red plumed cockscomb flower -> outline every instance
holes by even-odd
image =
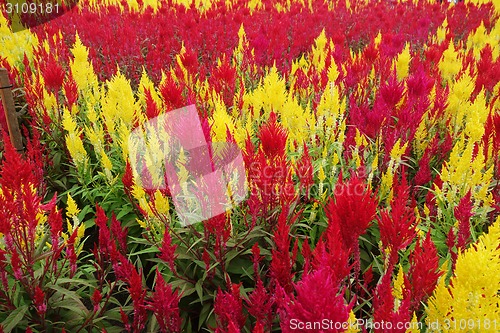
[[[372,196],[371,192],[360,178],[356,176],[351,177],[347,182],[343,182],[341,173],[340,179],[335,188],[334,193],[334,197],[330,199],[325,209],[326,215],[329,222],[329,226],[326,231],[328,233],[333,226],[336,225],[342,238],[342,242],[348,251],[354,254],[357,267],[359,271],[359,250],[358,239],[366,230],[372,220],[374,220],[376,214],[377,202],[376,198]]]
[[[285,154],[286,148],[286,144],[288,135],[286,131],[277,121],[277,117],[275,113],[271,112],[268,122],[261,127],[258,136],[261,141],[262,150],[267,158],[270,159],[279,158],[277,157],[283,158]]]
[[[100,308],[100,303],[102,299],[102,295],[99,289],[95,289],[92,295],[91,299],[92,303],[94,306],[94,312],[98,312]]]
[[[290,254],[290,235],[289,237],[290,227],[287,220],[288,208],[284,208],[279,216],[276,229],[273,236],[276,248],[272,250],[272,258],[270,272],[272,279],[287,292],[291,292],[293,290],[292,281],[292,258]]]
[[[161,332],[167,333],[181,332],[181,320],[178,305],[180,299],[179,294],[175,291],[173,291],[171,286],[165,282],[161,274],[157,269],[156,274],[156,286],[149,303],[149,308],[154,314],[160,327]]]
[[[388,262],[389,270],[394,267],[398,259],[398,251],[403,249],[410,244],[416,235],[416,218],[414,213],[415,201],[410,198],[410,189],[403,172],[403,177],[401,181],[393,187],[394,194],[391,203],[390,211],[386,210],[382,211],[380,217],[378,217],[378,223],[380,231],[380,238],[383,249],[389,253]]]
[[[395,303],[395,301],[391,284],[391,274],[386,273],[382,278],[380,283],[377,286],[373,300],[373,321],[380,323],[385,322],[386,324],[375,328],[374,333],[406,333],[406,328],[398,326],[398,323],[406,322],[410,322],[410,300],[411,292],[406,288],[402,289],[403,299]],[[392,270],[387,271],[391,272]]]
[[[256,242],[252,247],[252,261],[253,265],[254,273],[257,279],[260,280],[259,269],[259,264],[262,259],[260,255],[260,249],[258,243]]]
[[[295,171],[299,178],[301,186],[305,189],[306,193],[306,197],[309,198],[310,190],[311,186],[314,184],[313,175],[313,171],[312,160],[307,146],[304,142],[304,151],[302,156],[297,162]]]
[[[55,204],[57,197],[55,194],[50,203],[54,206],[50,209],[50,213],[48,217],[48,224],[50,225],[50,229],[52,241],[52,245],[55,251],[57,251],[59,246],[59,239],[61,235],[62,229],[62,221],[63,223],[61,211],[56,208]]]
[[[223,333],[227,333],[232,332],[236,329],[240,329],[244,324],[246,319],[243,313],[243,306],[240,294],[240,284],[232,284],[229,292],[223,292],[219,287],[214,305],[214,311],[217,317],[217,327],[216,332]]]
[[[169,74],[165,80],[160,86],[159,91],[165,103],[166,110],[173,110],[182,107],[186,104],[183,95],[183,88],[177,83],[175,81]]]
[[[465,250],[466,247],[470,241],[471,235],[470,227],[471,229],[470,219],[473,215],[472,210],[473,206],[471,198],[471,191],[469,190],[467,194],[461,199],[458,206],[454,210],[454,215],[458,222],[457,245],[457,249]]]
[[[108,219],[103,209],[98,205],[96,205],[96,214],[95,223],[98,228],[99,232],[98,243],[99,244],[98,249],[100,254],[104,260],[116,260],[116,251],[117,253],[116,245],[111,237],[111,233],[108,227]]]
[[[347,252],[342,242],[339,230],[334,227],[326,229],[328,230],[327,236],[323,233],[312,254],[313,259],[312,264],[314,270],[318,270],[324,267],[329,267],[332,271],[332,278],[338,283],[348,276],[353,265],[349,265],[349,252]]]
[[[348,322],[349,314],[353,304],[346,304],[342,293],[339,286],[332,277],[332,270],[329,268],[322,268],[304,277],[303,280],[295,284],[296,296],[284,295],[279,311],[280,317],[281,328],[284,333],[291,332],[309,332],[309,329],[298,327],[294,328],[293,322],[311,323],[320,320],[327,321],[333,324],[326,328],[323,327],[314,329],[315,332],[342,332],[345,330],[340,327]]]
[[[112,264],[117,278],[118,279],[124,282],[128,285],[127,289],[132,300],[133,308],[133,318],[132,327],[134,331],[142,331],[146,325],[147,317],[146,291],[143,287],[142,274],[142,270],[138,271],[135,267],[127,258],[120,254],[118,254],[118,260]]]
[[[78,99],[78,88],[77,84],[72,75],[73,74],[70,74],[63,84],[63,88],[64,94],[66,98],[68,109],[71,110],[72,106],[75,105]]]
[[[113,212],[111,222],[111,227],[110,231],[111,231],[113,237],[116,241],[117,242],[119,251],[123,254],[127,254],[127,238],[128,232],[126,227],[122,227],[120,222],[117,219],[115,214]]]
[[[423,241],[421,240],[417,242],[415,249],[410,255],[410,267],[407,281],[409,285],[405,287],[411,290],[411,309],[414,311],[418,310],[421,301],[425,301],[428,296],[432,294],[437,283],[437,281],[441,274],[439,270],[439,259],[436,247],[432,241],[429,232]]]
[[[47,309],[47,306],[45,298],[45,294],[39,286],[36,286],[35,289],[34,293],[33,300],[36,310],[39,315],[43,317]]]
[[[259,322],[258,321],[255,325],[253,330],[252,333],[264,333],[264,329],[263,325]]]
[[[306,238],[302,244],[301,253],[304,260],[303,273],[303,274],[307,275],[311,266],[312,254],[308,239]]]
[[[145,111],[146,115],[149,120],[153,119],[159,116],[160,112],[160,110],[157,105],[152,96],[151,92],[147,87],[144,91],[145,100],[146,106]]]
[[[159,258],[167,263],[172,271],[175,271],[175,260],[177,256],[176,257],[175,251],[178,245],[172,244],[172,241],[170,233],[168,228],[166,228],[164,234],[162,244],[160,248],[159,247],[160,253]]]
[[[47,87],[52,93],[56,94],[57,99],[57,93],[62,86],[64,79],[65,75],[65,71],[61,65],[59,61],[56,60],[53,56],[49,56],[48,61],[44,65],[42,69],[42,74],[44,78],[44,82]]]
[[[129,162],[127,161],[124,174],[122,178],[122,182],[126,190],[127,191],[131,192],[134,182],[133,171],[131,166]]]
[[[269,294],[264,285],[260,277],[257,281],[255,289],[251,293],[248,298],[246,307],[250,315],[252,316],[265,327],[271,328],[272,323],[273,311],[273,307],[275,303],[275,299]]]

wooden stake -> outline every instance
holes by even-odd
[[[22,136],[19,128],[18,117],[15,108],[15,106],[11,88],[12,88],[9,78],[7,69],[0,68],[0,98],[2,101],[11,142],[16,150],[20,152],[24,150],[22,140]]]

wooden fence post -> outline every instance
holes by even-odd
[[[11,88],[12,88],[9,78],[7,69],[0,68],[0,98],[2,101],[11,142],[16,150],[20,152],[24,150],[21,133],[19,128],[18,117],[15,108],[15,106]]]

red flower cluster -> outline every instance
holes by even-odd
[[[371,192],[363,182],[356,176],[351,177],[345,184],[340,173],[339,180],[334,190],[334,197],[330,199],[329,203],[325,209],[329,224],[326,233],[335,234],[336,229],[340,231],[341,241],[340,243],[345,247],[344,251],[354,255],[356,269],[358,272],[360,268],[359,257],[359,249],[358,238],[365,232],[369,225],[375,218],[378,203],[376,198],[372,196]]]

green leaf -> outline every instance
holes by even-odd
[[[133,208],[127,205],[128,206],[121,207],[117,215],[116,216],[117,219],[120,220],[128,214],[133,212]]]
[[[155,246],[151,246],[137,252],[134,252],[130,254],[133,255],[138,255],[150,253],[156,253],[160,252],[158,248]]]
[[[197,304],[202,304],[206,301],[212,301],[214,296],[212,295],[207,294],[202,297],[202,298],[194,300],[189,303],[190,306]]]
[[[10,332],[20,323],[28,309],[28,305],[24,305],[20,307],[19,307],[10,314],[2,323],[3,330],[7,333]]]
[[[234,249],[230,251],[226,254],[226,264],[227,264],[233,259],[242,253],[240,252],[242,251],[238,251]]]
[[[252,267],[252,263],[250,260],[239,257],[236,257],[227,267],[227,272],[240,275],[246,274],[245,270],[242,268],[247,267],[247,268]]]
[[[78,215],[79,220],[82,221],[85,217],[86,215],[90,213],[93,214],[93,207],[89,205],[87,205],[83,207]]]
[[[17,307],[21,307],[23,302],[23,298],[21,295],[21,290],[22,288],[17,286],[17,287],[14,288],[14,294],[12,298],[13,300],[14,305]]]
[[[56,283],[57,285],[66,283],[73,284],[88,286],[88,287],[95,288],[95,284],[89,282],[89,280],[85,279],[66,278],[59,278]]]
[[[66,184],[60,180],[56,179],[58,180],[54,180],[54,183],[61,188],[64,188],[62,189],[66,188]]]
[[[251,267],[248,267],[248,270],[243,267],[242,268],[243,272],[244,272],[243,276],[246,276],[250,278],[251,279],[253,279],[254,273],[255,275],[254,271],[253,266],[249,266]]]
[[[82,309],[82,311],[87,312],[85,307],[81,301],[80,296],[75,292],[56,285],[48,285],[48,289],[49,288],[56,291],[56,292],[49,300],[50,303],[50,299],[56,303],[62,300],[58,300],[57,297],[65,296],[74,301],[74,303]]]
[[[147,332],[157,332],[159,331],[159,327],[156,316],[153,315],[149,321],[149,326],[148,324]]]
[[[57,165],[56,166],[60,164],[61,160],[61,155],[63,155],[59,152],[57,153],[55,153],[52,158],[53,162],[53,165]]]
[[[203,307],[200,313],[199,321],[198,326],[198,330],[199,332],[202,326],[205,322],[208,317],[213,313],[213,308],[212,304],[206,303]]]
[[[203,288],[202,286],[203,282],[204,281],[201,280],[197,281],[197,282],[195,286],[196,291],[198,295],[201,301],[203,298]],[[204,301],[200,302],[203,303],[203,302]]]
[[[80,317],[84,318],[87,312],[87,310],[83,304],[72,299],[65,299],[63,300],[57,301],[52,304],[53,309],[54,308],[62,308],[70,310],[73,313],[69,319],[76,319],[75,315],[81,316]]]

